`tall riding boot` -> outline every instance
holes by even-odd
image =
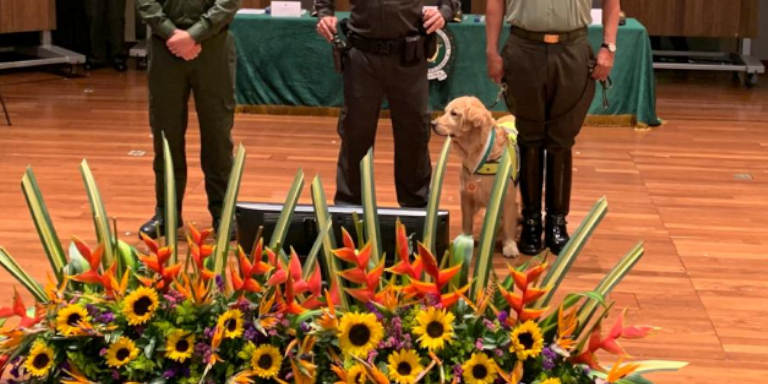
[[[567,229],[567,223],[566,218],[569,213],[572,183],[572,151],[568,149],[557,149],[553,150],[547,150],[546,159],[546,224],[545,239],[546,245],[554,255],[559,255],[570,239]]]
[[[520,183],[523,219],[522,229],[518,246],[520,252],[526,255],[536,255],[540,253],[542,249],[542,197],[544,165],[544,149],[539,145],[526,145],[520,144],[521,164],[521,170]]]

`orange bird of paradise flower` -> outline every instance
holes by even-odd
[[[517,314],[517,321],[523,323],[530,320],[534,320],[539,318],[546,312],[548,308],[544,308],[536,310],[526,309],[527,305],[534,302],[548,292],[549,288],[533,288],[532,286],[547,267],[547,263],[543,263],[537,266],[529,268],[526,272],[521,272],[511,267],[508,267],[516,287],[520,290],[520,295],[509,291],[499,285],[499,290],[501,294],[510,306]],[[509,321],[515,321],[510,318]]]
[[[453,277],[461,270],[462,264],[460,263],[452,267],[440,270],[437,261],[429,249],[426,248],[422,243],[418,243],[418,256],[412,265],[408,263],[407,257],[402,259],[403,260],[389,271],[396,274],[404,270],[410,270],[419,277],[419,269],[423,268],[424,272],[431,277],[432,282],[427,282],[423,281],[419,278],[414,278],[412,274],[408,273],[411,278],[410,283],[404,287],[404,293],[409,294],[417,294],[421,297],[425,297],[431,295],[440,299],[441,303],[444,308],[449,308],[455,304],[469,288],[469,284],[452,292],[443,294],[444,288],[446,288]],[[404,236],[404,232],[398,236]],[[403,253],[403,250],[397,253]]]

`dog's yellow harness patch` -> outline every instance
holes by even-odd
[[[489,137],[486,150],[482,160],[479,163],[476,169],[473,173],[475,174],[489,176],[494,176],[498,173],[499,161],[498,159],[494,160],[489,160],[488,158],[492,149],[496,134],[496,130],[494,129]],[[509,121],[501,123],[498,126],[506,132],[508,141],[508,146],[517,146],[517,137],[518,133],[514,122]],[[517,154],[516,149],[513,153]]]

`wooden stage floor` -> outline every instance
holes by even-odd
[[[765,327],[768,311],[768,88],[741,89],[722,76],[698,75],[689,79],[667,73],[659,83],[658,111],[668,123],[659,129],[640,131],[624,128],[585,128],[576,147],[572,225],[574,229],[595,201],[604,194],[609,200],[609,214],[568,277],[566,288],[589,291],[615,262],[639,240],[645,240],[647,255],[612,296],[619,307],[630,306],[630,323],[662,326],[664,331],[651,339],[624,344],[638,358],[657,358],[692,361],[692,365],[676,375],[654,375],[658,383],[720,383],[760,381],[768,375],[768,332]],[[94,235],[78,164],[87,157],[103,194],[108,213],[118,218],[121,238],[135,244],[137,227],[153,214],[152,149],[148,125],[146,79],[143,72],[120,74],[104,69],[80,79],[63,79],[47,73],[7,73],[0,75],[0,83],[15,125],[0,128],[0,242],[37,278],[43,280],[48,267],[18,184],[27,164],[34,167],[60,237],[78,235],[93,243]],[[235,140],[244,144],[249,153],[240,200],[281,202],[297,168],[303,167],[309,179],[319,173],[332,197],[338,143],[335,119],[237,115]],[[208,224],[202,174],[199,168],[199,137],[194,117],[190,122],[188,150],[190,178],[185,205],[186,219]],[[382,206],[395,205],[392,166],[393,145],[388,121],[380,129],[376,160],[377,192]],[[453,213],[452,237],[459,227],[458,162],[452,157],[443,196],[443,206]],[[0,273],[0,296],[10,300],[14,280],[4,272]],[[443,142],[436,138],[432,144],[433,159]],[[507,262],[499,256],[494,262],[501,271]],[[301,202],[311,201],[306,190]]]

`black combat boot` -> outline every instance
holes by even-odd
[[[520,144],[521,164],[521,170],[520,183],[522,206],[523,221],[518,246],[520,252],[525,255],[534,256],[539,254],[542,249],[542,197],[544,165],[544,151],[542,147],[538,145],[524,145]]]
[[[568,149],[558,149],[554,150],[547,150],[546,159],[546,214],[545,243],[553,254],[559,255],[570,239],[567,229],[567,217],[569,213],[572,183],[572,151]]]

